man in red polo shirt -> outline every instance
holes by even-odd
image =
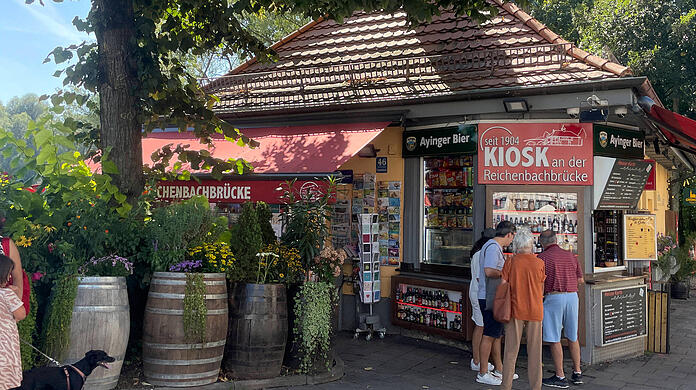
[[[543,380],[543,385],[558,388],[569,388],[569,381],[565,377],[563,366],[563,351],[561,343],[561,330],[568,340],[569,351],[573,362],[573,372],[571,380],[575,385],[583,384],[580,363],[580,348],[578,340],[578,311],[579,307],[578,290],[578,285],[584,282],[582,270],[575,254],[561,248],[557,244],[556,234],[549,229],[540,234],[539,240],[544,249],[538,257],[544,261],[545,265],[546,278],[544,288],[544,310],[542,326],[543,341],[551,343],[551,351],[555,366],[556,374]]]

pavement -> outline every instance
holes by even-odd
[[[401,390],[418,389],[423,390],[434,389],[494,389],[498,387],[477,384],[475,380],[476,373],[469,369],[470,353],[462,350],[405,337],[388,335],[384,340],[377,339],[367,342],[363,337],[354,341],[350,333],[341,333],[337,341],[337,353],[345,361],[345,376],[337,381],[320,385],[288,387],[287,390],[309,390],[396,389]],[[645,390],[649,389],[696,390],[696,303],[696,299],[686,301],[672,300],[671,313],[671,352],[665,355],[652,354],[628,360],[583,367],[584,385],[570,387],[580,390]],[[528,389],[526,370],[526,353],[522,348],[516,370],[520,377],[513,385],[513,389]],[[550,354],[546,346],[544,352],[544,377],[550,376],[548,372],[553,366]],[[569,360],[565,365],[568,371],[572,366]]]

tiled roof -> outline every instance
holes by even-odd
[[[215,107],[219,113],[259,112],[298,108],[314,108],[365,103],[406,102],[420,98],[441,97],[468,91],[510,87],[535,87],[621,77],[630,74],[630,69],[589,54],[564,40],[513,4],[490,0],[500,11],[497,17],[479,25],[467,17],[445,12],[427,24],[414,28],[408,28],[405,14],[357,13],[340,24],[332,20],[318,19],[274,46],[279,61],[262,63],[253,59],[224,76],[209,82],[205,88],[222,99]]]

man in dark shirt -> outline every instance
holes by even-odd
[[[539,241],[545,250],[537,256],[544,261],[546,274],[544,290],[543,341],[550,343],[556,374],[543,380],[543,385],[558,388],[569,388],[569,383],[564,374],[563,365],[563,351],[561,343],[561,329],[567,339],[570,353],[573,363],[573,372],[571,380],[574,384],[583,384],[580,363],[580,348],[578,340],[578,285],[584,282],[582,271],[576,255],[569,251],[560,248],[557,244],[556,234],[549,229],[540,234]]]

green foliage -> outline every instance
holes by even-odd
[[[110,118],[103,118],[101,131],[102,149],[112,148],[117,151],[130,152],[140,144],[135,140],[140,133],[139,123],[145,123],[146,131],[172,123],[183,130],[193,127],[197,137],[210,144],[212,134],[219,133],[243,145],[251,142],[231,125],[217,118],[212,110],[217,98],[205,92],[181,58],[219,51],[224,54],[233,53],[241,58],[254,56],[263,60],[273,58],[272,52],[254,30],[254,24],[248,22],[250,17],[267,14],[282,15],[295,15],[301,18],[329,17],[341,21],[358,10],[382,10],[392,13],[404,10],[412,23],[428,20],[444,7],[458,14],[465,14],[478,21],[482,21],[497,13],[497,8],[482,0],[399,1],[385,0],[362,1],[350,0],[329,2],[317,0],[210,1],[206,0],[153,0],[145,2],[130,0],[92,0],[93,8],[85,20],[77,18],[72,22],[80,32],[94,33],[96,41],[55,48],[46,60],[70,64],[56,72],[56,76],[64,75],[63,84],[101,93],[102,114]],[[191,161],[194,166],[204,160],[203,166],[218,178],[225,170],[236,172],[246,164],[242,160],[222,161],[202,152],[181,149],[179,162]],[[143,182],[142,172],[123,169],[129,166],[129,153],[117,153],[114,160],[121,173],[115,177],[120,188],[130,199],[138,194]],[[60,92],[50,98],[57,105],[69,99],[86,99],[84,95]],[[121,31],[117,39],[108,31]],[[131,133],[123,135],[124,129],[130,129]]]
[[[30,310],[25,319],[17,323],[18,331],[20,339],[30,343],[33,345],[39,344],[35,342],[36,336],[37,304],[36,294],[30,279],[29,281],[31,293],[30,294]],[[22,363],[22,370],[24,371],[32,369],[35,364],[35,351],[29,346],[23,343],[20,343],[20,347]]]
[[[213,216],[206,198],[202,197],[195,197],[180,203],[176,203],[155,209],[152,213],[151,219],[147,226],[149,236],[153,249],[150,262],[153,271],[167,271],[171,265],[179,263],[185,259],[187,248],[202,244],[205,240],[213,225]]]
[[[275,233],[271,225],[272,213],[270,209],[269,205],[263,202],[256,202],[256,211],[261,232],[263,244],[266,245],[270,245],[276,242],[277,240]]]
[[[256,207],[253,203],[247,202],[242,207],[242,212],[234,228],[234,234],[231,243],[232,250],[235,255],[237,261],[233,271],[229,276],[231,281],[236,282],[252,282],[256,280],[259,261],[257,255],[261,250],[263,246],[262,234]]]
[[[296,320],[294,326],[294,333],[296,337],[295,344],[299,346],[300,368],[302,372],[310,374],[320,371],[329,371],[331,362],[330,357],[332,331],[332,320],[334,309],[337,299],[334,286],[328,283],[318,282],[307,282],[300,287],[300,291],[295,300],[295,306]]]
[[[45,321],[43,327],[43,351],[50,356],[60,361],[64,359],[69,345],[70,331],[72,316],[72,312],[77,292],[78,280],[75,274],[65,272],[55,280]]]
[[[614,56],[619,63],[629,66],[636,75],[647,76],[666,106],[671,106],[673,110],[696,118],[696,5],[695,1],[627,0],[539,0],[532,3],[532,13],[551,29],[567,39],[575,42],[588,51],[606,58]]]
[[[206,287],[204,283],[202,273],[186,273],[186,282],[184,299],[183,303],[184,307],[183,319],[185,336],[188,342],[204,343],[206,338],[206,329],[207,309],[205,297],[206,291]]]
[[[331,179],[328,183],[328,189],[321,191],[299,191],[294,189],[294,180],[285,184],[283,199],[288,207],[282,216],[285,230],[281,238],[282,243],[299,251],[304,270],[308,279],[310,273],[316,265],[315,260],[319,255],[329,235],[329,224],[332,213],[330,202],[335,192],[335,180]]]

